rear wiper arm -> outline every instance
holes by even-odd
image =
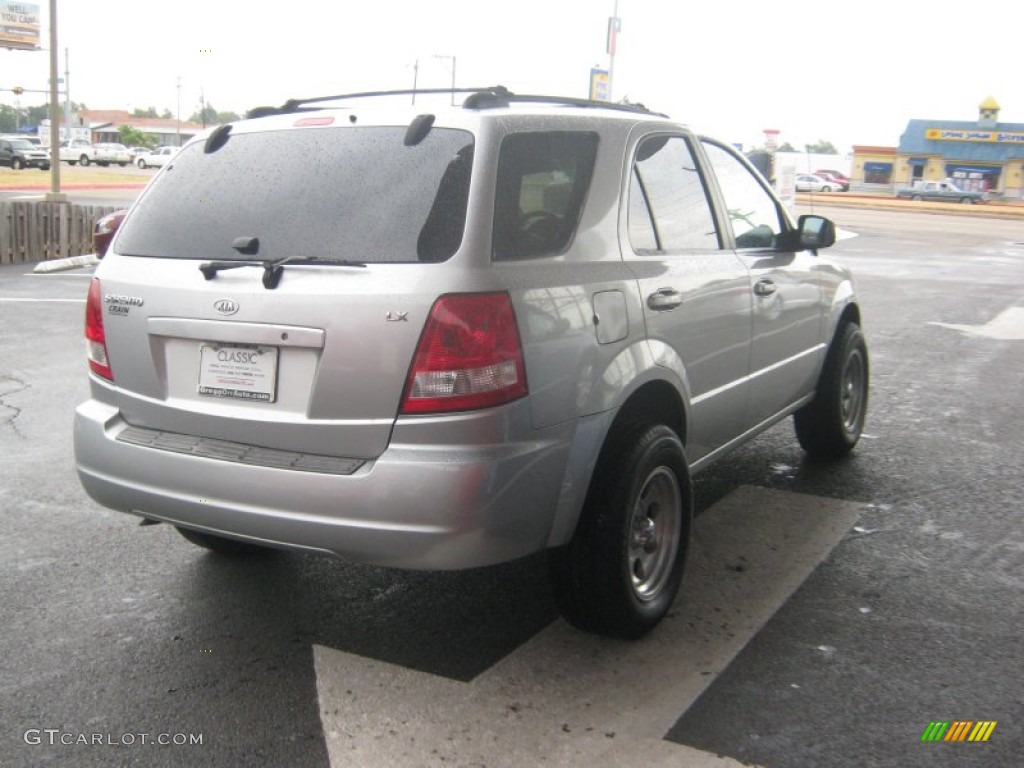
[[[199,265],[199,269],[206,280],[212,280],[219,271],[249,266],[262,267],[264,271],[262,281],[265,288],[272,289],[277,287],[283,273],[283,265],[288,264],[328,264],[344,266],[365,268],[367,264],[346,260],[319,258],[306,258],[286,257],[278,260],[250,261],[217,261],[207,262]]]
[[[262,281],[265,288],[270,289],[276,288],[283,272],[283,264],[288,262],[291,258],[284,258],[279,260],[251,261],[219,261],[207,262],[199,265],[199,269],[206,280],[212,280],[219,271],[249,266],[262,267],[264,271]]]

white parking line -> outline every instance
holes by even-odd
[[[615,642],[577,632],[560,619],[469,684],[314,645],[321,719],[332,768],[450,764],[579,766],[584,765],[704,766],[722,768],[742,764],[662,739],[675,722],[820,563],[859,516],[861,504],[752,487],[741,487],[698,518],[682,596],[669,617],[645,639],[634,643]]]
[[[977,326],[936,322],[929,322],[930,325],[956,330],[966,334],[1000,340],[1024,340],[1024,307],[1010,307],[985,324]]]

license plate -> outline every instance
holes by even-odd
[[[278,348],[269,346],[241,345],[227,345],[211,343],[205,343],[200,346],[200,357],[198,393],[205,396],[234,398],[265,402],[274,402],[276,395]]]

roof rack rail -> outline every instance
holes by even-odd
[[[308,105],[353,99],[377,97],[464,93],[469,94],[462,104],[463,109],[486,109],[506,107],[513,103],[541,103],[574,107],[608,109],[668,117],[664,114],[650,111],[643,104],[620,104],[572,97],[514,94],[502,85],[479,88],[406,89],[362,92],[288,100],[279,107],[255,107],[246,112],[246,118],[252,118],[309,111],[317,108]]]

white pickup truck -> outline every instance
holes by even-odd
[[[131,163],[131,156],[126,147],[120,144],[112,143],[104,143],[93,145],[84,140],[77,139],[65,142],[60,145],[59,154],[61,161],[73,166],[79,164],[87,167],[91,162],[103,166],[117,164],[123,167]]]

